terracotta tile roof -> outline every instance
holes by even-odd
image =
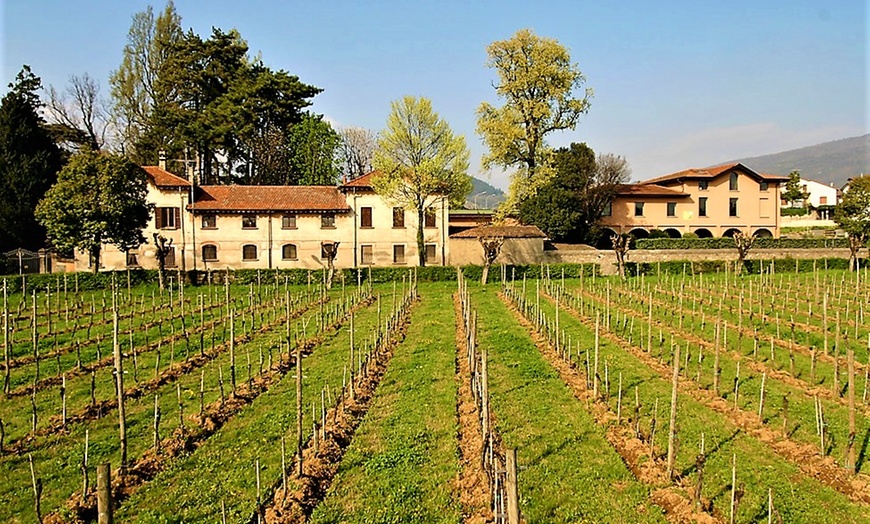
[[[345,199],[335,186],[254,186],[232,185],[198,186],[194,207],[196,211],[215,211],[230,212],[263,211],[320,212],[326,211],[341,212],[351,211]]]
[[[185,179],[171,173],[157,166],[142,166],[156,187],[190,187],[191,183]]]
[[[377,171],[372,171],[368,173],[358,177],[346,183],[341,186],[343,188],[363,188],[370,189],[372,188],[371,183],[372,178],[379,172]]]
[[[788,181],[789,177],[783,175],[763,173],[758,173],[764,180],[773,181]],[[803,180],[810,180],[808,179],[802,179]],[[827,183],[823,185],[828,185]]]
[[[450,235],[450,238],[479,238],[492,237],[515,238],[548,238],[537,226],[521,225],[486,225],[480,226]]]
[[[689,197],[689,194],[655,184],[641,182],[641,183],[619,185],[617,189],[617,194],[621,196],[638,196],[661,197],[671,197],[676,198]]]
[[[783,177],[779,175],[757,173],[744,165],[740,163],[728,163],[721,165],[703,168],[692,168],[659,177],[650,179],[640,182],[642,184],[654,184],[685,179],[712,179],[724,173],[736,168],[740,168],[747,173],[761,180],[774,181],[787,180],[787,177]]]

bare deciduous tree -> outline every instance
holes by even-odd
[[[611,235],[611,239],[615,255],[617,259],[618,271],[620,278],[624,279],[626,278],[625,269],[625,262],[627,258],[632,238],[628,233],[617,234]]]
[[[347,127],[339,130],[339,134],[341,138],[340,150],[344,167],[345,173],[351,180],[359,177],[371,171],[372,169],[372,160],[376,145],[377,135],[372,131],[367,129],[355,127]]]
[[[337,255],[337,252],[340,242],[321,242],[322,249],[322,253],[327,263],[328,272],[327,273],[326,284],[327,290],[331,288],[335,272],[334,261]]]
[[[62,92],[51,86],[49,90],[49,101],[46,109],[49,122],[62,143],[75,150],[88,149],[96,151],[104,149],[107,145],[113,128],[111,116],[107,103],[100,95],[100,83],[86,73],[81,76],[71,76],[68,87]]]
[[[738,259],[736,263],[735,271],[738,275],[742,273],[745,259],[748,253],[752,247],[756,238],[754,235],[748,235],[741,231],[737,231],[734,235],[733,238],[738,254]]]
[[[158,263],[158,274],[159,288],[163,291],[165,284],[165,278],[166,260],[172,248],[172,239],[168,239],[157,233],[153,233],[153,237],[156,249],[156,256]]]

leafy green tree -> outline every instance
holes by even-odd
[[[35,220],[34,209],[38,202],[55,181],[63,162],[62,154],[46,127],[39,113],[41,105],[37,92],[41,87],[40,79],[33,74],[29,66],[25,65],[18,74],[14,83],[9,85],[10,90],[0,102],[0,232],[0,251],[21,247],[34,250],[45,245],[45,229]]]
[[[538,226],[554,240],[568,240],[592,244],[598,239],[600,218],[607,205],[611,203],[619,185],[627,182],[630,174],[627,163],[623,158],[609,154],[599,155],[597,159],[593,150],[584,143],[580,144],[572,143],[569,147],[556,150],[552,157],[552,165],[555,173],[551,179],[538,190],[536,194],[525,199],[519,206],[519,216],[522,222]]]
[[[62,250],[78,249],[87,252],[93,264],[94,272],[98,271],[102,244],[112,244],[125,252],[146,242],[142,230],[146,225],[153,206],[146,203],[147,181],[145,170],[124,157],[85,150],[74,155],[58,175],[57,183],[51,187],[36,207],[36,217],[45,227],[55,246]]]
[[[587,89],[580,99],[573,94],[581,88],[585,79],[576,63],[572,63],[568,50],[556,40],[537,36],[529,29],[521,29],[511,39],[493,42],[487,49],[488,66],[495,69],[498,75],[498,82],[495,86],[497,95],[505,101],[500,109],[485,102],[477,109],[477,132],[490,149],[483,159],[484,168],[499,166],[506,169],[516,167],[520,170],[514,174],[505,208],[509,211],[515,209],[522,200],[531,195],[548,180],[552,172],[548,164],[550,150],[545,137],[555,131],[575,128],[581,114],[588,112],[591,90]]]
[[[334,185],[339,182],[341,174],[341,160],[340,155],[341,137],[321,115],[306,113],[300,122],[290,128],[290,145],[293,155],[291,166],[296,183],[304,185]]]
[[[850,265],[853,269],[857,269],[858,253],[870,237],[870,175],[863,175],[851,180],[841,202],[836,206],[834,214],[834,221],[848,234],[850,242]]]
[[[791,204],[795,202],[799,202],[803,205],[807,197],[802,186],[800,172],[797,170],[792,170],[788,176],[788,181],[786,182],[785,189],[782,194],[782,198]]]
[[[417,212],[417,243],[420,267],[425,265],[424,220],[426,210],[444,196],[448,196],[451,204],[464,201],[471,189],[471,179],[467,174],[469,153],[464,137],[454,135],[447,122],[439,117],[433,110],[430,99],[407,96],[401,100],[392,102],[385,130],[380,133],[373,159],[373,167],[381,173],[372,180],[374,190],[388,201]]]

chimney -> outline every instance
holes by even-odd
[[[166,151],[161,149],[158,154],[158,167],[163,170],[166,170]]]

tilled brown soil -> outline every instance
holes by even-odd
[[[651,501],[662,507],[669,522],[678,524],[689,523],[714,524],[720,522],[716,517],[696,510],[691,501],[682,493],[682,489],[668,480],[666,465],[650,454],[649,445],[637,438],[632,429],[626,426],[613,424],[617,417],[607,403],[593,398],[593,392],[588,389],[586,379],[580,375],[575,366],[561,358],[548,342],[508,299],[503,294],[499,295],[520,323],[529,333],[541,353],[574,393],[575,398],[584,403],[594,418],[597,424],[605,428],[605,437],[620,456],[628,468],[639,481],[656,488]]]
[[[324,499],[344,456],[345,452],[352,442],[356,430],[368,411],[377,388],[392,357],[394,348],[403,340],[410,321],[410,312],[408,309],[392,334],[372,356],[363,373],[354,381],[353,399],[347,391],[342,391],[337,403],[326,412],[325,438],[319,440],[316,451],[313,439],[307,441],[302,451],[303,463],[302,477],[298,476],[295,456],[288,468],[292,470],[287,479],[287,491],[279,483],[270,499],[261,509],[261,518],[268,524],[304,523],[320,502]]]
[[[459,435],[460,469],[456,484],[465,524],[480,524],[494,522],[490,502],[492,498],[489,480],[482,463],[485,444],[479,422],[480,414],[473,397],[471,385],[471,372],[467,358],[467,339],[462,317],[459,295],[454,294],[454,310],[456,322],[456,343],[457,347],[456,368],[456,380],[458,384],[457,411],[459,426]]]
[[[734,408],[732,403],[717,395],[711,390],[705,389],[691,379],[683,378],[678,385],[679,391],[721,414],[742,431],[765,444],[777,454],[799,467],[802,473],[815,479],[845,495],[855,502],[870,504],[870,476],[862,473],[854,474],[839,466],[833,458],[820,455],[814,446],[798,443],[789,439],[781,431],[772,429],[759,422],[757,414]],[[630,353],[666,380],[670,380],[672,370],[638,346],[628,344],[626,340],[612,332],[604,330],[601,335]],[[580,316],[578,312],[572,308],[567,307],[564,309],[590,329],[594,329],[594,323],[590,318]]]
[[[162,439],[158,447],[150,449],[128,466],[126,474],[122,476],[114,473],[112,485],[114,504],[119,504],[169,466],[174,459],[193,452],[206,441],[234,416],[272,386],[281,380],[286,373],[295,368],[295,354],[273,364],[271,368],[247,382],[239,382],[234,393],[230,393],[224,401],[218,400],[206,406],[201,419],[199,413],[187,416],[185,428],[176,428],[170,436]],[[74,522],[91,522],[96,520],[96,494],[91,490],[83,500],[80,492],[74,493],[67,501],[66,506],[74,516]],[[302,354],[307,356],[325,339],[324,333],[307,338],[303,343]],[[49,523],[61,523],[65,521],[56,511],[45,519]],[[350,317],[349,311],[345,316],[326,328],[334,331]],[[372,303],[375,298],[367,298],[351,309],[356,311]],[[283,318],[278,324],[285,323]]]

